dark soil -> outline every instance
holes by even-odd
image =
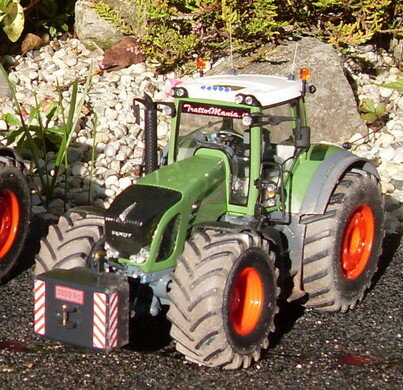
[[[401,264],[403,257],[402,248],[398,249],[400,236],[390,236],[385,239],[384,251],[374,285],[365,300],[354,310],[346,314],[333,314],[310,311],[295,303],[284,303],[277,318],[277,332],[272,338],[270,347],[263,355],[261,360],[250,368],[236,371],[226,371],[201,367],[188,362],[177,352],[169,337],[169,323],[163,317],[139,322],[133,326],[133,341],[129,346],[111,353],[96,353],[41,339],[33,334],[32,272],[33,253],[37,250],[37,241],[32,239],[19,267],[9,280],[0,285],[0,389],[111,389],[120,388],[143,389],[246,389],[400,389],[403,377],[402,340],[402,281]]]

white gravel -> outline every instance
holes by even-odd
[[[55,101],[59,99],[56,85],[64,87],[62,94],[64,107],[68,107],[71,94],[71,84],[77,76],[82,79],[86,77],[90,63],[94,62],[96,73],[93,77],[87,100],[90,111],[80,122],[73,136],[71,147],[68,154],[70,163],[68,183],[69,187],[67,208],[88,203],[88,199],[96,204],[108,206],[115,196],[128,186],[136,181],[138,170],[137,165],[141,163],[143,153],[142,128],[136,124],[132,111],[132,102],[134,97],[142,97],[146,91],[157,101],[166,100],[165,87],[166,78],[174,78],[175,74],[156,76],[143,62],[117,72],[101,73],[97,65],[102,56],[89,51],[76,39],[71,39],[65,42],[60,42],[60,49],[56,50],[51,44],[16,59],[18,65],[10,74],[10,78],[16,86],[18,100],[27,113],[35,106],[35,100],[32,90],[36,91],[39,101]],[[349,140],[353,145],[352,151],[374,162],[381,176],[387,214],[386,227],[388,233],[403,232],[403,96],[396,91],[374,85],[396,80],[401,73],[394,65],[393,60],[388,53],[376,54],[368,46],[359,52],[359,56],[371,63],[377,72],[376,77],[357,72],[354,61],[348,60],[346,64],[357,84],[357,94],[360,101],[368,97],[378,103],[386,103],[389,115],[387,123],[377,132],[366,138],[364,144],[360,134],[355,135]],[[33,213],[56,217],[64,213],[64,205],[62,201],[64,194],[64,176],[61,174],[55,199],[45,208],[41,202],[38,193],[34,194]],[[169,128],[167,123],[160,120],[158,136],[160,146],[164,148]],[[97,150],[90,196],[88,196],[91,153],[93,143]],[[7,98],[0,98],[1,113],[15,113],[13,102]],[[0,119],[0,134],[5,135],[6,123]],[[47,154],[47,162],[54,163],[55,154],[51,152]],[[32,172],[37,176],[33,165],[27,160]],[[92,126],[96,115],[98,122],[96,129]],[[38,176],[33,181],[39,183]]]

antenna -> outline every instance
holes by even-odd
[[[291,66],[291,71],[289,76],[287,77],[292,80],[295,79],[296,61],[297,54],[298,48],[299,43],[297,42],[296,41],[294,52],[293,60]]]
[[[229,31],[230,49],[230,64],[231,68],[229,73],[232,75],[236,75],[237,73],[237,72],[234,67],[233,58],[233,48],[232,31],[232,22],[230,22],[229,25]]]

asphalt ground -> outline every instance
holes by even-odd
[[[403,321],[402,298],[402,270],[403,250],[399,236],[387,236],[384,243],[384,252],[374,284],[363,302],[354,310],[345,314],[321,313],[305,309],[297,303],[284,303],[276,320],[277,330],[271,338],[271,346],[264,352],[260,361],[249,368],[233,371],[201,367],[187,361],[177,352],[169,336],[169,322],[162,317],[136,322],[133,327],[133,340],[129,346],[110,353],[92,352],[40,338],[33,333],[33,298],[32,287],[33,255],[38,249],[37,239],[31,238],[18,266],[9,279],[0,284],[0,389],[116,389],[120,388],[145,389],[326,389],[403,389],[402,326]]]

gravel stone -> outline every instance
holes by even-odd
[[[94,135],[96,151],[93,182],[100,186],[92,188],[94,199],[98,204],[104,200],[106,205],[138,174],[137,165],[142,162],[144,148],[142,124],[138,125],[133,115],[132,104],[134,96],[142,98],[144,92],[149,93],[155,101],[167,100],[164,90],[166,78],[178,78],[174,72],[164,75],[156,75],[144,62],[119,71],[103,73],[97,69],[92,78],[92,83],[87,99],[89,111],[85,118],[81,119],[72,135],[72,144],[68,151],[68,157],[72,177],[68,178],[69,192],[77,197],[69,199],[68,205],[75,206],[75,201],[84,202],[79,195],[83,185],[88,186],[88,174]],[[361,133],[354,134],[348,141],[353,144],[352,152],[369,160],[376,166],[382,178],[382,190],[399,203],[403,200],[402,184],[403,164],[403,96],[392,89],[379,87],[378,84],[397,80],[402,74],[389,53],[381,50],[375,51],[373,44],[355,48],[355,57],[372,64],[375,74],[362,73],[360,66],[356,66],[354,58],[346,56],[345,66],[357,85],[357,95],[359,99],[373,99],[376,104],[386,101],[389,118],[377,132],[363,139]],[[72,81],[76,78],[83,78],[87,75],[90,61],[98,61],[102,59],[101,53],[88,51],[77,39],[58,40],[58,46],[53,42],[23,56],[17,56],[13,59],[15,67],[10,70],[10,79],[15,83],[17,97],[21,105],[28,112],[36,105],[32,91],[33,87],[37,92],[39,101],[50,99],[57,100],[56,82],[62,88],[63,104],[68,115]],[[158,141],[161,148],[166,145],[169,128],[168,118],[160,116],[158,131]],[[12,101],[10,97],[1,99],[1,112],[17,115]],[[60,175],[55,191],[56,197],[64,197],[64,175]],[[41,198],[37,195],[34,199],[35,212],[42,214],[47,210],[42,208]],[[47,164],[50,169],[54,169],[55,153],[47,155]],[[22,151],[21,155],[28,160],[32,157],[28,151]],[[32,180],[42,188],[37,172]],[[5,121],[0,119],[0,130],[6,129]],[[228,59],[223,59],[214,64],[223,63]],[[40,160],[41,167],[45,167],[45,162]],[[95,115],[98,119],[94,127]],[[52,121],[49,125],[59,125]],[[395,221],[389,226],[396,226]],[[64,167],[59,171],[64,172]]]

